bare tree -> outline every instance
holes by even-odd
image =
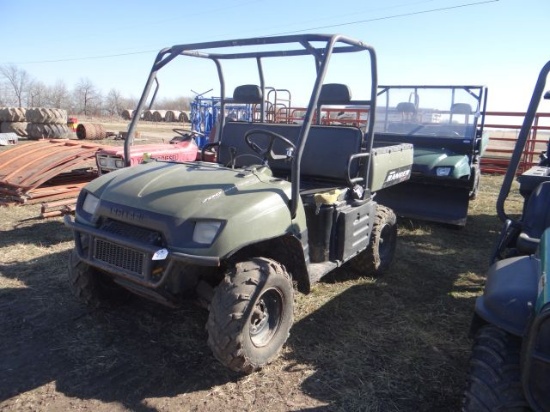
[[[47,101],[48,89],[44,83],[40,81],[33,81],[29,86],[29,90],[27,94],[27,106],[33,107],[47,105]]]
[[[6,106],[10,105],[11,97],[12,99],[12,94],[10,88],[7,83],[3,82],[0,82],[0,106]]]
[[[48,92],[48,105],[55,108],[59,108],[64,109],[70,111],[72,108],[71,97],[68,89],[66,85],[63,80],[58,80],[53,86],[49,87]]]
[[[122,105],[122,97],[120,91],[115,89],[111,89],[107,95],[105,103],[105,109],[109,115],[113,116],[114,115],[120,115],[122,110],[121,103]]]
[[[94,84],[87,78],[81,78],[77,84],[74,91],[75,99],[80,113],[83,113],[85,116],[94,114],[98,114],[99,109],[101,105],[101,94],[96,88]]]
[[[155,106],[159,109],[172,110],[170,109],[185,110],[190,110],[190,103],[193,99],[189,97],[177,97],[175,98],[166,98],[158,102]]]
[[[137,107],[139,99],[135,97],[126,98],[128,97],[122,97],[120,103],[120,107],[126,109],[134,109]]]
[[[23,106],[24,97],[28,94],[30,86],[32,82],[31,76],[24,70],[19,68],[14,64],[8,65],[0,66],[0,73],[7,81],[11,86],[14,96],[14,103],[21,107]]]

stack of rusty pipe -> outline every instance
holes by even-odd
[[[107,135],[106,131],[103,126],[103,125],[95,123],[80,123],[77,127],[76,132],[78,139],[96,140],[100,140],[105,139]]]

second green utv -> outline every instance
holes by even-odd
[[[216,151],[216,161],[176,162],[151,160],[143,164],[109,173],[89,183],[80,193],[74,221],[67,216],[66,223],[74,232],[75,246],[69,262],[70,285],[76,295],[92,306],[123,298],[130,292],[176,308],[185,299],[199,300],[210,310],[207,324],[208,344],[217,359],[233,370],[250,374],[275,358],[286,341],[293,322],[294,288],[307,294],[316,281],[347,262],[362,275],[375,275],[388,269],[396,250],[396,217],[392,210],[375,202],[375,193],[409,178],[413,159],[412,144],[395,144],[373,147],[373,131],[377,90],[376,56],[373,47],[345,36],[308,34],[179,45],[160,50],[135,113],[142,113],[156,84],[158,90],[161,69],[169,70],[167,78],[200,80],[199,88],[211,83],[220,97],[220,113],[226,113],[225,105],[241,105],[250,116],[243,120],[220,115],[207,149]],[[333,125],[323,121],[324,113],[357,107],[369,114],[369,120],[356,125]],[[292,96],[304,99],[305,115],[299,124],[290,121],[291,98],[277,99],[280,84],[296,90]],[[125,150],[129,153],[140,116],[136,115],[129,126]]]
[[[379,202],[392,208],[400,216],[442,223],[461,228],[466,225],[470,200],[476,199],[479,190],[481,159],[489,141],[489,136],[484,127],[487,98],[487,88],[483,86],[465,85],[398,85],[394,86],[379,86],[377,112],[375,130],[375,142],[380,141],[389,144],[393,142],[414,144],[414,159],[410,180],[381,193],[378,197]]]

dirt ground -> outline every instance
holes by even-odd
[[[261,371],[245,376],[229,371],[216,361],[206,344],[207,311],[190,303],[174,310],[137,298],[106,309],[90,310],[71,294],[67,283],[66,266],[73,243],[71,233],[63,224],[62,218],[37,219],[39,206],[3,207],[0,213],[0,410],[21,411],[361,411],[459,411],[465,381],[471,342],[468,331],[475,299],[481,292],[490,253],[501,225],[493,209],[502,177],[483,175],[480,197],[471,204],[467,226],[460,230],[436,224],[401,219],[396,259],[389,273],[380,279],[362,276],[345,267],[316,285],[309,295],[295,294],[295,324],[280,357]],[[520,210],[520,200],[513,195],[508,207]],[[112,130],[126,130],[114,124]]]

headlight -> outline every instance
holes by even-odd
[[[99,165],[103,167],[105,167],[107,164],[107,159],[103,157],[99,157],[98,160]]]
[[[95,212],[99,204],[99,198],[98,198],[90,193],[87,193],[85,199],[83,203],[82,208],[85,212],[91,215],[93,215]]]
[[[437,169],[436,167],[436,172],[437,176],[449,176],[451,172],[451,167],[438,167]]]
[[[210,245],[213,241],[217,234],[221,226],[222,222],[218,221],[196,221],[192,239],[192,240],[197,243],[206,245]]]
[[[123,168],[125,165],[125,163],[123,159],[117,159],[115,162],[116,169],[117,168]]]

